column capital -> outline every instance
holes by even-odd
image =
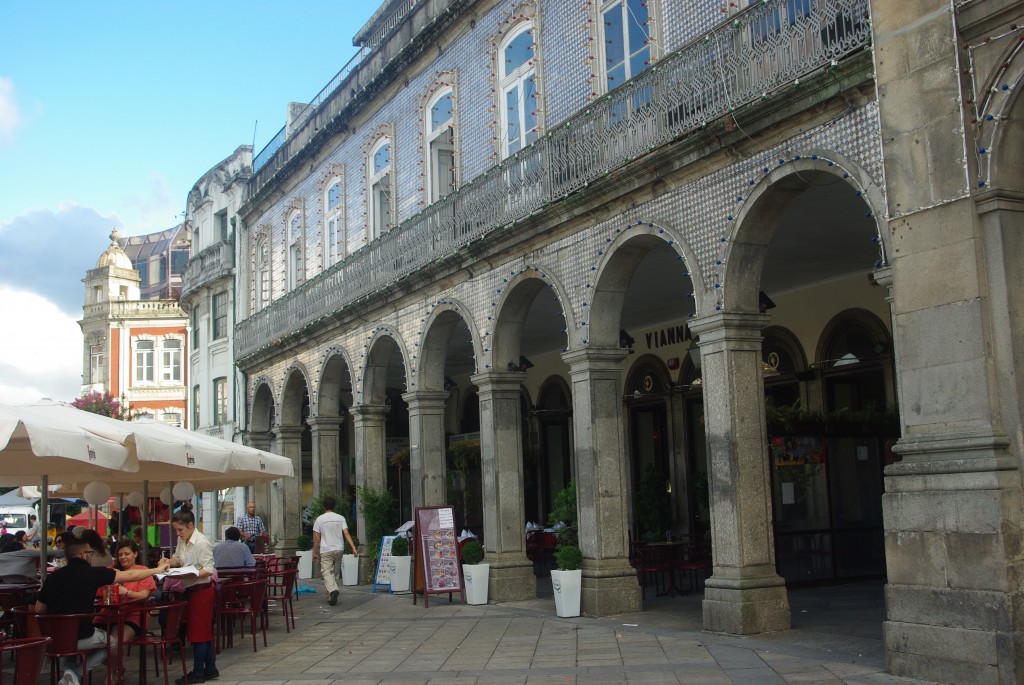
[[[584,370],[593,369],[611,369],[620,370],[622,361],[626,358],[629,352],[623,348],[604,348],[589,347],[581,349],[564,352],[561,356],[564,362],[570,366],[570,373],[577,373]]]
[[[383,420],[386,415],[388,410],[388,406],[383,404],[378,405],[370,404],[360,404],[354,406],[351,411],[356,421],[371,421],[375,419]]]
[[[479,393],[491,391],[505,387],[513,387],[518,391],[521,384],[525,381],[526,375],[525,371],[488,370],[471,376],[470,381],[478,387]]]
[[[402,395],[402,399],[409,405],[409,409],[412,410],[416,407],[443,406],[450,396],[450,392],[444,391],[421,390],[408,392]]]
[[[345,416],[318,416],[307,418],[307,423],[314,432],[322,431],[339,430],[345,420]]]
[[[701,337],[701,343],[706,342],[705,337],[712,338],[723,337],[726,333],[734,335],[744,332],[756,333],[759,338],[762,330],[769,324],[770,318],[768,314],[755,312],[730,312],[721,311],[695,317],[688,321],[687,326],[693,334]]]
[[[300,438],[304,428],[301,426],[277,426],[275,432],[280,439],[284,440]]]
[[[266,451],[275,436],[273,432],[269,431],[264,432],[244,431],[241,434],[242,444],[246,446],[252,447]]]

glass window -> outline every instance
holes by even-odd
[[[135,381],[143,383],[154,381],[154,345],[153,341],[147,340],[137,340],[135,344]]]
[[[325,234],[324,238],[325,266],[332,265],[345,255],[345,229],[344,218],[343,185],[341,179],[337,178],[329,186],[325,195]]]
[[[161,416],[161,420],[169,424],[177,427],[181,427],[181,413],[177,412],[163,412]]]
[[[224,425],[227,421],[227,378],[223,378],[214,379],[214,425]]]
[[[431,202],[439,200],[454,190],[456,185],[453,125],[454,105],[451,88],[443,91],[433,99],[428,111],[427,131],[426,138],[428,142],[428,166],[429,198]]]
[[[182,344],[180,340],[174,339],[163,340],[162,347],[161,372],[161,380],[164,382],[181,382],[181,350]]]
[[[104,350],[102,345],[92,345],[90,348],[90,383],[96,384],[104,382],[104,373],[105,369],[104,358]]]
[[[213,326],[213,339],[217,340],[227,336],[228,330],[228,292],[221,292],[214,294],[212,304]]]
[[[294,288],[301,282],[302,266],[302,219],[301,212],[295,211],[289,219],[289,254],[287,272],[287,283],[289,290]]]
[[[538,128],[539,123],[537,111],[536,71],[533,61],[535,50],[532,24],[526,23],[503,43],[500,53],[500,74],[502,141],[502,156],[509,156],[535,141],[539,137]]]
[[[192,428],[195,429],[200,426],[200,385],[193,386],[192,401]]]
[[[193,309],[191,313],[191,320],[192,342],[193,350],[198,350],[200,346],[199,316],[197,309]]]
[[[215,220],[216,228],[218,232],[220,241],[222,242],[226,242],[228,238],[228,220],[226,210],[215,215]]]
[[[648,3],[644,0],[616,0],[603,3],[601,24],[604,52],[604,64],[607,90],[611,90],[638,74],[650,65],[651,51],[649,25]]]
[[[257,243],[256,256],[256,281],[254,291],[255,303],[257,311],[269,305],[271,293],[270,260],[269,241],[265,238]]]
[[[391,145],[388,139],[384,138],[373,148],[370,182],[370,240],[375,239],[392,228],[395,224],[394,207],[393,203],[394,183],[391,165]]]

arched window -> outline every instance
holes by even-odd
[[[254,287],[255,309],[259,310],[269,305],[271,297],[271,280],[270,259],[269,240],[265,237],[257,242],[255,264],[256,281]]]
[[[537,81],[536,77],[534,29],[532,22],[525,22],[503,40],[498,51],[501,124],[501,146],[502,158],[511,155],[537,140],[539,134]]]
[[[324,196],[324,266],[329,266],[335,263],[345,256],[346,250],[346,233],[344,216],[343,185],[341,177],[335,177],[328,186]]]
[[[822,372],[825,406],[826,412],[886,410],[892,392],[890,337],[885,325],[873,314],[864,310],[850,309],[835,316],[824,329],[818,349],[818,360],[814,364]]]
[[[296,210],[291,214],[288,224],[288,243],[287,286],[289,290],[293,289],[302,281],[302,211]]]
[[[428,155],[428,189],[430,202],[434,202],[444,197],[456,188],[454,136],[453,131],[454,107],[453,92],[451,88],[446,88],[435,95],[430,101],[426,109],[425,132]]]
[[[634,77],[649,66],[651,59],[651,50],[649,20],[649,0],[605,0],[601,5],[601,62],[603,66],[606,91],[610,91]]]
[[[378,238],[395,225],[394,196],[394,175],[392,171],[392,146],[389,138],[383,136],[372,149],[368,162],[370,196],[369,200],[370,218],[369,216],[370,240]]]

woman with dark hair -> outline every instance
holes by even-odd
[[[119,594],[119,602],[142,602],[148,599],[156,590],[156,585],[152,576],[136,581],[128,581],[113,585]],[[126,538],[122,538],[117,544],[114,552],[115,560],[112,566],[116,571],[128,571],[136,569],[146,569],[147,567],[137,563],[139,548],[134,542]],[[128,641],[141,632],[143,610],[124,617],[124,639]],[[107,623],[102,611],[96,621],[97,624]],[[97,592],[97,596],[102,596],[103,587]]]
[[[97,567],[111,567],[114,565],[112,557],[108,552],[106,544],[102,536],[95,530],[82,527],[77,527],[73,529],[73,533],[77,538],[84,539],[89,546],[95,552],[91,557],[91,565]]]

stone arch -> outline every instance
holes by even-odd
[[[856,308],[845,310],[837,314],[827,323],[819,337],[816,347],[814,364],[820,364],[826,360],[826,355],[833,344],[837,334],[851,326],[857,326],[865,330],[876,342],[885,346],[887,352],[891,352],[892,338],[887,326],[873,313],[863,309]]]
[[[1020,189],[1024,173],[1024,161],[1019,153],[1024,144],[1024,108],[1019,95],[1024,78],[1024,45],[1015,37],[993,63],[999,66],[974,94],[978,100],[974,102],[975,136],[975,156],[978,167],[978,184],[980,191],[988,187],[1005,190]]]
[[[547,286],[552,289],[564,321],[565,348],[573,347],[573,338],[576,327],[565,288],[558,278],[553,277],[549,269],[533,266],[522,269],[511,277],[508,284],[503,290],[492,315],[494,332],[491,348],[491,357],[494,367],[499,370],[505,369],[509,363],[517,363],[521,355],[521,347],[523,327],[530,309],[539,293]]]
[[[588,339],[583,344],[601,348],[619,348],[619,335],[623,304],[626,292],[640,262],[654,248],[666,243],[675,253],[687,278],[691,272],[689,265],[698,265],[696,257],[678,230],[659,221],[637,221],[623,227],[615,227],[606,239],[608,246],[595,275],[593,296],[589,306]],[[701,308],[701,300],[705,295],[696,288],[693,294],[698,312]]]
[[[352,402],[353,384],[353,367],[350,356],[345,349],[338,347],[330,347],[324,352],[319,372],[319,382],[316,392],[317,401],[315,406],[311,406],[311,414],[315,416],[336,417],[341,415],[341,402],[342,396],[345,392],[345,384],[347,379],[350,407]]]
[[[797,156],[773,168],[764,167],[760,179],[754,186],[738,212],[721,257],[722,273],[716,284],[721,286],[721,303],[713,306],[729,311],[757,312],[760,287],[768,246],[783,214],[797,197],[814,184],[815,179],[830,176],[849,185],[863,202],[873,223],[880,252],[876,267],[887,264],[888,234],[884,219],[884,194],[880,185],[863,169],[848,159],[831,152],[819,151]],[[698,312],[711,314],[711,309],[700,306]],[[706,304],[712,304],[709,297]]]
[[[419,345],[419,357],[416,363],[411,385],[418,390],[435,391],[445,391],[446,361],[450,337],[460,321],[468,328],[471,346],[467,353],[475,360],[482,359],[484,342],[471,316],[469,308],[455,300],[448,300],[434,307],[428,315],[421,322],[422,327]],[[477,372],[480,366],[477,362],[469,374]]]
[[[402,370],[400,383],[405,386],[409,383],[408,363],[409,355],[402,338],[395,330],[387,326],[383,326],[374,330],[367,341],[365,357],[363,361],[362,376],[356,379],[358,386],[356,404],[385,405],[387,387],[398,387],[389,384],[390,369],[393,361],[398,363]]]
[[[254,432],[265,433],[271,431],[276,422],[276,408],[277,404],[270,381],[263,376],[255,380],[250,413],[250,420],[249,431]]]
[[[303,400],[303,391],[309,395],[310,409],[313,405],[314,399],[309,373],[302,363],[296,362],[285,370],[281,396],[281,409],[279,421],[281,426],[300,426],[304,418],[302,414]]]

